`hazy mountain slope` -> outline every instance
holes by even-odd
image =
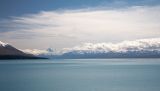
[[[8,44],[4,43],[0,41],[0,59],[37,59],[40,57],[37,57],[31,54],[27,54],[19,50]]]

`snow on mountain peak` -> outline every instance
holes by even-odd
[[[4,47],[8,45],[7,43],[4,43],[0,41],[0,46]]]

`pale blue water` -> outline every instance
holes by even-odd
[[[53,60],[49,59],[51,60],[12,60],[8,61],[6,60],[0,61],[0,91],[160,91],[160,59],[84,59],[74,60],[76,59],[69,60],[71,59],[65,60]]]

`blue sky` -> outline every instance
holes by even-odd
[[[111,8],[127,7],[130,6],[150,6],[159,5],[160,3],[160,1],[158,0],[1,0],[0,3],[0,9],[1,15],[0,13],[0,18],[4,18],[12,16],[19,16],[30,13],[36,13],[42,11],[47,11],[61,9],[75,9],[84,8],[101,6]]]
[[[0,3],[0,41],[7,42],[21,49],[45,49],[49,47],[56,49],[60,49],[64,48],[73,47],[85,43],[106,43],[110,42],[115,43],[128,40],[144,39],[151,38],[159,38],[160,34],[159,30],[160,28],[160,0],[1,0]]]

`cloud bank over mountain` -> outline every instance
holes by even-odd
[[[160,57],[160,38],[153,38],[149,39],[142,39],[131,41],[125,41],[118,43],[85,43],[81,45],[73,47],[74,48],[65,48],[60,51],[56,51],[58,52],[51,50],[53,51],[45,50],[36,50],[38,49],[30,50],[24,50],[24,52],[28,52],[36,55],[43,56],[49,56],[55,58],[58,56],[60,58],[74,58],[76,57],[81,58],[85,57],[85,58],[89,57],[93,58],[92,57],[102,58],[101,57],[105,58],[114,57]]]
[[[66,48],[67,51],[85,51],[100,52],[108,52],[112,51],[113,52],[120,52],[135,51],[140,51],[144,50],[148,51],[152,51],[157,50],[155,51],[160,51],[160,38],[152,38],[150,39],[141,39],[133,41],[125,41],[118,43],[94,43],[96,44],[92,43],[85,43],[79,46],[78,46],[71,48]]]

